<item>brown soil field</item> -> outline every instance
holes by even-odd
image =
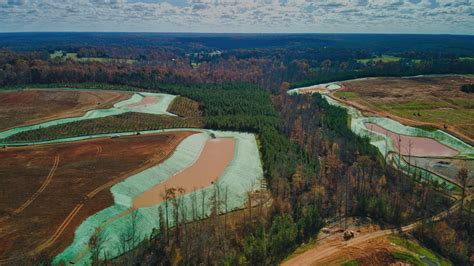
[[[211,186],[222,174],[234,157],[235,140],[232,138],[219,138],[207,141],[198,159],[189,167],[180,172],[135,198],[133,202],[134,208],[141,208],[153,206],[164,201],[164,197],[166,189],[173,188],[182,188],[186,194],[201,188]]]
[[[39,90],[5,91],[0,93],[0,130],[6,130],[15,127],[34,124],[61,118],[81,116],[89,110],[111,108],[115,103],[129,98],[132,94],[124,92],[104,91],[68,90],[56,90],[43,89]]]
[[[391,138],[393,143],[393,149],[400,152],[403,155],[423,157],[451,157],[457,155],[459,152],[441,143],[434,139],[424,137],[420,137],[401,135],[390,131],[376,124],[368,123],[364,123],[365,127],[370,130],[387,136]]]
[[[474,94],[460,91],[461,84],[474,83],[474,76],[434,76],[432,77],[392,78],[373,78],[342,82],[342,89],[332,92],[331,96],[362,111],[366,115],[373,115],[389,117],[407,125],[432,127],[444,130],[472,144],[474,143]]]
[[[390,254],[393,252],[402,252],[406,250],[396,245],[392,245],[385,235],[377,238],[368,240],[357,245],[344,247],[339,251],[311,265],[340,265],[346,261],[357,260],[360,265],[371,265],[375,266],[382,265],[405,265],[397,260]]]
[[[185,131],[112,138],[103,138],[76,142],[0,149],[0,263],[13,262],[15,258],[33,257],[42,253],[54,255],[61,251],[71,243],[76,227],[89,216],[111,205],[113,201],[109,188],[118,182],[166,159],[184,138],[196,132]]]

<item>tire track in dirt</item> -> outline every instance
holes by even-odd
[[[51,237],[51,238],[47,240],[41,244],[36,248],[30,252],[30,255],[33,255],[38,254],[45,249],[51,246],[61,235],[76,215],[84,205],[84,204],[80,203],[82,204],[77,204],[74,209],[73,209]]]
[[[46,188],[51,182],[55,172],[57,169],[59,164],[60,158],[58,154],[55,158],[53,165],[48,175],[42,185],[28,200],[23,203],[20,207],[13,211],[13,214],[16,215],[20,213],[30,205]]]
[[[392,234],[410,231],[416,228],[416,226],[420,224],[422,220],[420,220],[411,224],[404,226],[400,228],[395,228],[377,231],[360,236],[347,241],[342,241],[334,245],[326,246],[317,245],[313,248],[290,259],[286,261],[281,264],[282,266],[303,265],[311,265],[316,264],[323,259],[327,258],[335,253],[340,251],[345,248],[349,247],[353,247],[367,241],[380,237]],[[450,212],[454,211],[460,206],[459,201],[449,209],[431,217],[430,219],[433,221],[437,221],[447,216]]]
[[[84,205],[86,201],[92,198],[100,192],[112,186],[118,182],[124,179],[124,176],[121,176],[102,185],[96,188],[84,196],[82,203],[76,205],[75,207],[63,221],[52,236],[47,240],[43,242],[37,247],[33,250],[23,255],[18,256],[5,259],[0,259],[0,265],[12,263],[20,261],[29,257],[33,257],[39,254],[46,249],[52,246],[58,239],[63,233]],[[136,172],[140,172],[149,167],[158,163],[155,158],[148,160],[144,163],[137,169],[131,173],[127,174],[127,176]],[[107,224],[128,214],[135,209],[131,208],[116,216],[112,217],[100,226],[102,227]],[[50,170],[51,178],[58,166],[59,162],[59,156],[57,156],[57,163],[55,162],[56,166],[53,165],[54,170]],[[173,136],[168,139],[168,143],[174,143],[179,142],[179,139]],[[102,153],[102,147],[99,145],[94,145],[97,147],[94,147],[98,153]],[[157,155],[161,156],[164,154],[160,151]]]

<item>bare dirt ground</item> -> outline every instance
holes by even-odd
[[[404,124],[414,126],[427,126],[444,130],[472,144],[474,143],[474,95],[460,91],[461,84],[474,83],[474,76],[443,76],[441,77],[384,78],[373,78],[343,82],[341,84],[343,88],[330,94],[330,96],[359,109],[366,115],[374,115],[392,118]]]
[[[337,265],[350,259],[368,259],[367,265],[388,265],[393,263],[387,255],[390,248],[383,244],[385,237],[394,234],[410,231],[414,229],[421,222],[418,221],[411,224],[398,228],[382,230],[373,224],[359,226],[355,223],[349,222],[347,229],[354,231],[355,234],[353,238],[347,241],[344,240],[342,235],[343,229],[342,223],[334,225],[330,227],[328,233],[321,232],[318,236],[316,244],[303,252],[295,253],[293,256],[281,264],[285,266],[300,265]],[[435,222],[445,217],[449,213],[454,211],[459,208],[459,204],[455,204],[449,209],[430,218]],[[377,261],[385,258],[388,261]],[[374,256],[376,261],[371,261]]]
[[[380,237],[372,238],[356,245],[351,245],[343,248],[339,251],[332,255],[323,259],[314,265],[338,265],[351,260],[357,260],[360,265],[372,265],[376,266],[381,265],[401,265],[405,264],[396,260],[391,254],[393,251],[404,251],[404,249],[394,245],[393,246],[386,236],[382,236]]]
[[[382,230],[375,224],[356,225],[350,222],[347,228],[355,233],[355,237],[347,241],[343,240],[343,233],[344,229],[343,225],[332,227],[327,234],[321,233],[318,237],[317,243],[313,248],[290,259],[281,264],[284,266],[297,265],[340,265],[345,262],[352,260],[360,260],[364,262],[362,265],[395,265],[398,261],[389,254],[393,251],[402,251],[399,247],[392,245],[386,237],[397,232],[397,230]]]
[[[222,174],[234,157],[235,140],[232,138],[220,138],[208,140],[204,147],[202,152],[194,164],[135,198],[133,202],[134,208],[141,208],[153,206],[164,201],[165,191],[170,188],[179,188],[184,189],[185,194],[201,188],[211,186]]]
[[[76,227],[87,217],[111,205],[113,201],[109,188],[125,178],[152,166],[166,159],[184,138],[194,133],[185,131],[115,138],[104,138],[67,143],[0,149],[0,264],[12,261],[16,258],[33,257],[43,253],[55,255],[71,243]]]
[[[441,143],[436,140],[431,138],[410,136],[402,135],[392,132],[376,124],[370,123],[364,123],[365,127],[370,130],[387,136],[392,139],[393,148],[398,151],[403,155],[425,157],[451,157],[459,154],[459,152]]]
[[[115,103],[129,98],[132,94],[124,92],[104,91],[68,90],[56,90],[42,89],[40,90],[29,90],[0,92],[0,130],[6,130],[15,127],[34,124],[61,118],[74,117],[84,115],[88,110],[111,108]]]
[[[380,229],[378,226],[371,224],[359,226],[352,220],[348,222],[347,229],[351,230],[355,233],[355,237],[348,241],[344,241],[342,232],[344,231],[344,223],[336,223],[329,226],[318,235],[317,244],[312,248],[285,261],[282,265],[286,266],[293,265],[339,265],[343,262],[353,258],[349,254],[343,255],[350,252],[350,250],[360,248],[364,242],[380,238],[391,233]],[[367,250],[361,253],[361,255],[367,254],[375,250]]]

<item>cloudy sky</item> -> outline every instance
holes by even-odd
[[[31,31],[128,31],[151,32],[322,32],[427,33],[474,34],[474,0],[329,0],[325,1],[321,0],[0,0],[0,32]]]

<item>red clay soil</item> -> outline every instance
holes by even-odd
[[[114,201],[109,188],[129,176],[144,170],[166,159],[183,139],[195,133],[182,131],[115,138],[105,138],[58,144],[0,149],[0,264],[7,262],[20,263],[11,258],[35,257],[44,252],[51,256],[56,255],[71,243],[76,227],[89,216],[111,205]]]
[[[164,197],[166,189],[173,188],[182,188],[187,193],[194,191],[201,188],[211,186],[222,174],[234,157],[235,140],[232,138],[220,138],[216,139],[212,139],[207,141],[198,159],[194,164],[168,179],[135,198],[133,202],[134,208],[141,208],[153,206],[164,201]]]
[[[125,107],[129,108],[146,107],[146,106],[156,104],[159,100],[161,98],[154,96],[146,96],[139,102],[127,105]]]
[[[396,264],[397,260],[391,255],[392,252],[397,251],[402,251],[403,249],[390,243],[386,236],[384,236],[377,238],[368,240],[355,246],[343,247],[340,251],[311,265],[340,265],[346,261],[357,260],[360,265],[371,265],[375,266],[384,265],[403,265],[401,264]]]
[[[5,130],[15,127],[34,124],[61,118],[81,116],[90,110],[110,108],[116,103],[128,98],[132,95],[126,92],[104,91],[70,90],[52,90],[43,89],[39,90],[28,90],[0,92],[0,130]]]
[[[408,155],[422,157],[451,157],[457,155],[459,152],[441,143],[434,139],[425,137],[418,137],[402,135],[392,132],[376,124],[370,123],[364,123],[365,127],[370,130],[387,136],[391,138],[393,142],[393,147],[398,153],[398,149],[400,146],[400,153],[403,155]]]

